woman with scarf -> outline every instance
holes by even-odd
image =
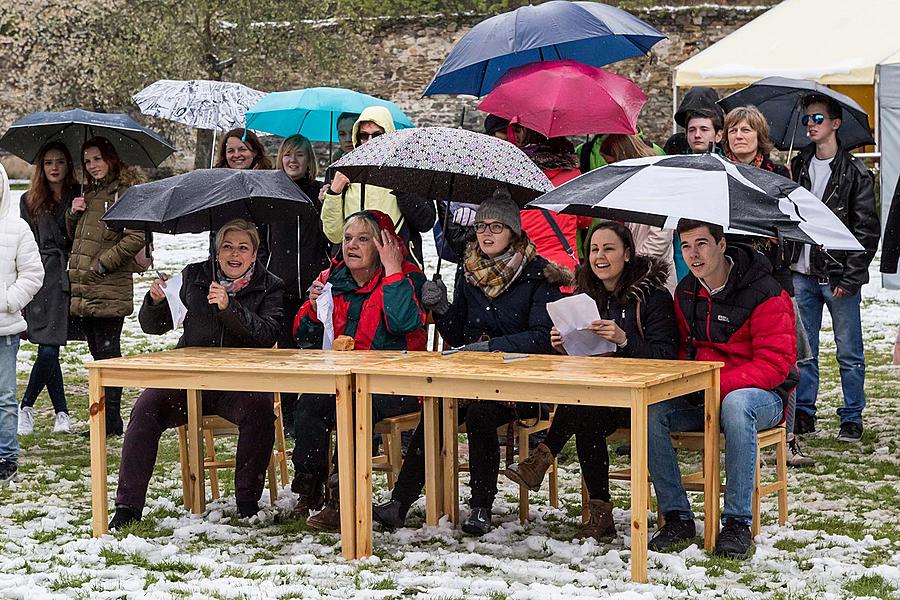
[[[597,304],[602,319],[591,323],[591,332],[617,346],[613,356],[636,358],[676,359],[678,334],[673,299],[665,286],[671,265],[658,258],[637,254],[630,228],[617,222],[605,221],[593,227],[589,234],[583,262],[576,273],[576,293],[587,293]],[[585,406],[559,405],[545,440],[525,460],[508,468],[505,474],[512,480],[533,490],[539,489],[545,473],[568,440],[575,434],[579,461],[589,496],[589,519],[576,531],[575,538],[591,537],[606,541],[615,537],[608,474],[609,460],[606,439],[627,416],[627,410]],[[556,351],[565,354],[564,340],[554,326],[550,334],[550,341]]]
[[[177,347],[269,348],[275,343],[282,314],[283,283],[258,262],[259,234],[253,224],[241,219],[235,219],[225,224],[216,234],[216,258],[214,270],[210,260],[187,265],[182,272],[181,301],[187,309]],[[136,401],[123,442],[115,514],[108,529],[115,529],[140,520],[157,454],[160,437],[165,429],[177,427],[187,423],[185,390],[146,388]],[[228,392],[205,390],[202,395],[203,413],[220,415],[237,426],[239,431],[236,454],[235,483],[237,510],[241,518],[256,515],[274,443],[274,414],[272,393]],[[145,297],[139,313],[139,322],[144,333],[159,335],[175,329],[173,318],[165,293],[166,281],[156,278]]]
[[[523,231],[519,209],[504,189],[497,192],[478,207],[474,225],[477,240],[466,246],[454,293],[454,301],[450,305],[446,287],[440,280],[428,282],[422,287],[423,306],[433,313],[437,329],[447,342],[465,351],[547,354],[552,352],[549,335],[552,324],[545,305],[562,297],[559,286],[572,284],[571,273],[537,255],[534,245]],[[518,418],[533,418],[539,414],[539,406],[531,403],[472,402],[459,417],[466,422],[470,459],[471,512],[462,525],[463,532],[479,536],[491,531],[491,510],[497,491],[500,455],[497,428]],[[410,506],[420,494],[424,480],[423,435],[420,424],[413,436],[390,503],[375,509],[374,518],[387,527],[401,526]]]

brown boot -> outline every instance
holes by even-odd
[[[552,465],[555,458],[548,447],[544,443],[540,443],[527,458],[516,464],[510,465],[505,471],[505,475],[514,482],[523,485],[533,492],[539,490],[545,474]]]
[[[589,518],[586,523],[582,523],[576,532],[574,538],[583,538],[592,537],[598,541],[609,542],[616,538],[616,532],[612,512],[613,503],[600,500],[590,500],[589,505]]]
[[[291,485],[291,490],[299,495],[298,502],[291,514],[291,518],[300,518],[304,519],[308,518],[310,512],[318,510],[323,507],[324,499],[324,484],[313,475],[298,474],[294,478]]]
[[[341,523],[340,514],[339,482],[337,473],[330,476],[326,485],[326,498],[324,508],[318,513],[308,518],[307,522],[307,526],[320,531],[339,532]]]

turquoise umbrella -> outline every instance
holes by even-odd
[[[328,142],[338,141],[337,120],[343,112],[360,114],[365,108],[372,106],[388,107],[397,129],[410,128],[415,127],[410,119],[392,102],[348,89],[324,87],[318,87],[280,92],[273,92],[265,96],[246,113],[246,128],[265,132],[285,137],[299,133],[313,141]]]

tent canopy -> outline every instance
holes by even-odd
[[[896,52],[896,61],[900,61],[900,38],[897,34],[897,25],[900,21],[900,0],[867,0],[863,2],[848,2],[844,0],[786,0],[678,66],[675,71],[675,86],[742,87],[767,76],[780,76],[814,80],[830,86],[846,86],[873,85],[877,65]]]

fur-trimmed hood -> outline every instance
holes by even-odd
[[[567,170],[579,168],[579,163],[577,155],[572,151],[562,151],[559,149],[550,147],[544,144],[531,144],[522,148],[525,152],[540,169],[544,171],[551,170]]]
[[[633,268],[642,270],[644,274],[619,294],[619,299],[623,299],[629,302],[640,301],[645,302],[651,293],[658,288],[665,289],[671,266],[668,263],[658,258],[644,255],[638,255],[633,258],[634,264]]]
[[[551,261],[547,261],[547,265],[543,269],[542,273],[545,280],[552,285],[562,287],[571,287],[575,285],[575,273],[570,269]]]

